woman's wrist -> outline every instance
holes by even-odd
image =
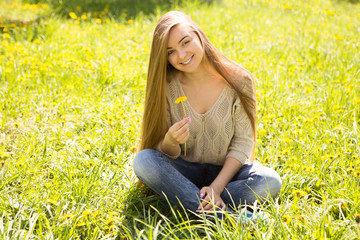
[[[161,140],[159,145],[160,151],[165,153],[171,156],[175,156],[179,155],[180,149],[180,148],[179,144],[175,143],[170,142],[172,141],[167,140],[166,135],[162,142]]]

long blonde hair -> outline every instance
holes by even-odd
[[[205,51],[204,57],[214,68],[228,83],[236,92],[251,122],[254,133],[254,141],[256,130],[256,103],[254,82],[249,72],[241,66],[227,58],[218,50],[214,47],[205,34],[189,16],[181,12],[175,11],[170,11],[160,18],[154,32],[150,56],[147,78],[144,113],[143,117],[140,149],[154,149],[157,145],[164,137],[169,127],[167,121],[166,98],[166,81],[170,81],[172,77],[178,70],[172,67],[168,60],[167,47],[170,30],[179,23],[186,24],[192,28],[199,38]]]

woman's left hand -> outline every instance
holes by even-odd
[[[225,210],[226,205],[225,204],[221,198],[220,195],[222,193],[220,193],[213,188],[209,186],[204,186],[200,191],[200,196],[202,201],[197,210],[197,212],[203,212],[201,211],[208,212],[214,209],[214,206],[216,210]]]

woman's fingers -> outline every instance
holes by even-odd
[[[170,127],[169,132],[171,136],[171,138],[175,140],[177,143],[181,144],[185,142],[189,137],[190,135],[189,130],[190,122],[191,122],[190,118],[184,118],[184,119],[176,123],[172,126]]]

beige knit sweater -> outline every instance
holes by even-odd
[[[188,162],[207,163],[218,165],[223,165],[226,158],[231,157],[237,159],[243,164],[250,158],[254,144],[253,135],[253,131],[251,125],[250,120],[245,112],[239,99],[235,91],[226,85],[215,103],[206,113],[202,114],[197,113],[187,101],[183,102],[187,115],[191,117],[190,130],[190,137],[186,143],[186,157],[184,151],[185,144],[180,144],[181,152],[179,156],[168,156],[174,158],[180,157]],[[167,101],[168,123],[171,126],[184,118],[184,112],[181,104],[174,104],[175,100],[181,96],[185,96],[179,80],[173,79],[167,86]]]

